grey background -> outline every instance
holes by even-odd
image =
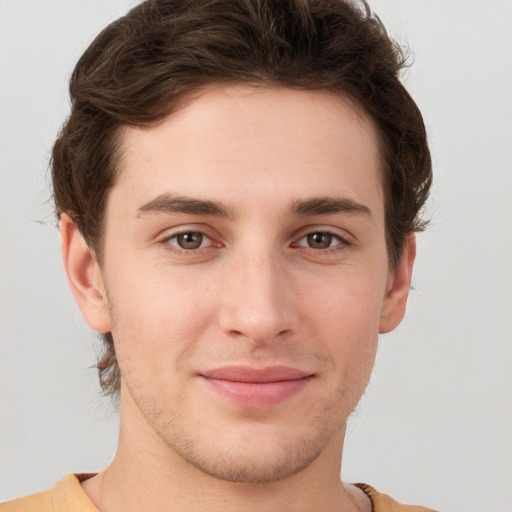
[[[382,336],[375,370],[365,397],[349,422],[343,471],[346,481],[365,481],[400,500],[455,512],[512,511],[512,277],[512,59],[512,3],[507,0],[375,0],[370,2],[395,37],[410,44],[416,60],[404,79],[425,115],[433,153],[436,180],[428,213],[433,218],[429,231],[419,237],[419,251],[408,315],[396,333]],[[59,237],[53,223],[48,198],[46,170],[52,141],[68,110],[67,80],[78,57],[98,31],[137,2],[125,0],[0,0],[0,337],[0,501],[45,489],[69,472],[97,471],[107,464],[115,452],[117,418],[108,400],[99,397],[94,364],[98,343],[81,318],[70,294],[60,262]]]

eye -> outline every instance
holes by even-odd
[[[211,242],[210,238],[203,233],[198,231],[192,231],[188,232],[184,232],[176,234],[166,240],[168,244],[172,245],[184,250],[194,250],[202,248],[206,246]]]
[[[313,232],[306,235],[299,239],[296,245],[303,247],[307,247],[318,250],[323,250],[335,247],[341,245],[346,242],[339,236],[328,232],[319,231],[317,232]]]

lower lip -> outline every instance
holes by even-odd
[[[233,381],[209,378],[204,378],[207,384],[213,391],[235,403],[247,407],[266,407],[279,404],[289,398],[300,393],[313,377],[309,376],[299,379],[287,380],[283,381],[259,383]]]

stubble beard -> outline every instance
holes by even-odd
[[[313,417],[309,415],[304,417],[304,423],[311,424],[306,432],[299,436],[294,437],[285,433],[272,449],[272,456],[264,458],[259,456],[260,446],[254,446],[255,440],[249,447],[241,440],[228,446],[213,446],[217,433],[216,429],[197,435],[189,425],[186,415],[181,408],[177,407],[172,411],[164,407],[166,401],[146,392],[137,385],[138,377],[132,374],[133,368],[129,366],[122,368],[123,381],[134,403],[145,422],[158,436],[170,451],[202,473],[219,480],[235,483],[258,484],[278,482],[301,472],[317,459],[336,436],[340,439],[340,458],[347,418],[356,404],[348,404],[343,390],[339,388],[336,399],[325,400],[321,409]],[[109,301],[112,318],[115,318],[114,309]],[[117,360],[123,366],[125,361]]]
[[[312,424],[306,434],[301,437],[296,437],[283,435],[277,447],[275,442],[270,456],[261,456],[268,453],[269,447],[262,446],[255,440],[256,445],[249,446],[241,440],[229,444],[229,446],[215,445],[216,431],[210,433],[211,439],[207,439],[204,432],[200,434],[192,434],[180,412],[175,412],[170,419],[167,411],[158,410],[147,403],[149,407],[132,395],[135,402],[145,420],[153,429],[171,452],[176,454],[184,461],[204,474],[223,481],[235,483],[258,484],[277,482],[290,477],[306,469],[324,450],[331,439],[345,429],[345,424],[339,403],[331,402],[325,404],[321,416],[304,418]]]

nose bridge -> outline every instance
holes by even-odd
[[[253,245],[251,249],[242,251],[235,256],[227,285],[225,287],[225,298],[221,315],[221,322],[223,330],[233,335],[241,336],[257,344],[263,344],[290,333],[295,329],[294,322],[294,308],[291,298],[290,287],[284,262],[282,257],[270,248],[261,246],[256,249]]]

